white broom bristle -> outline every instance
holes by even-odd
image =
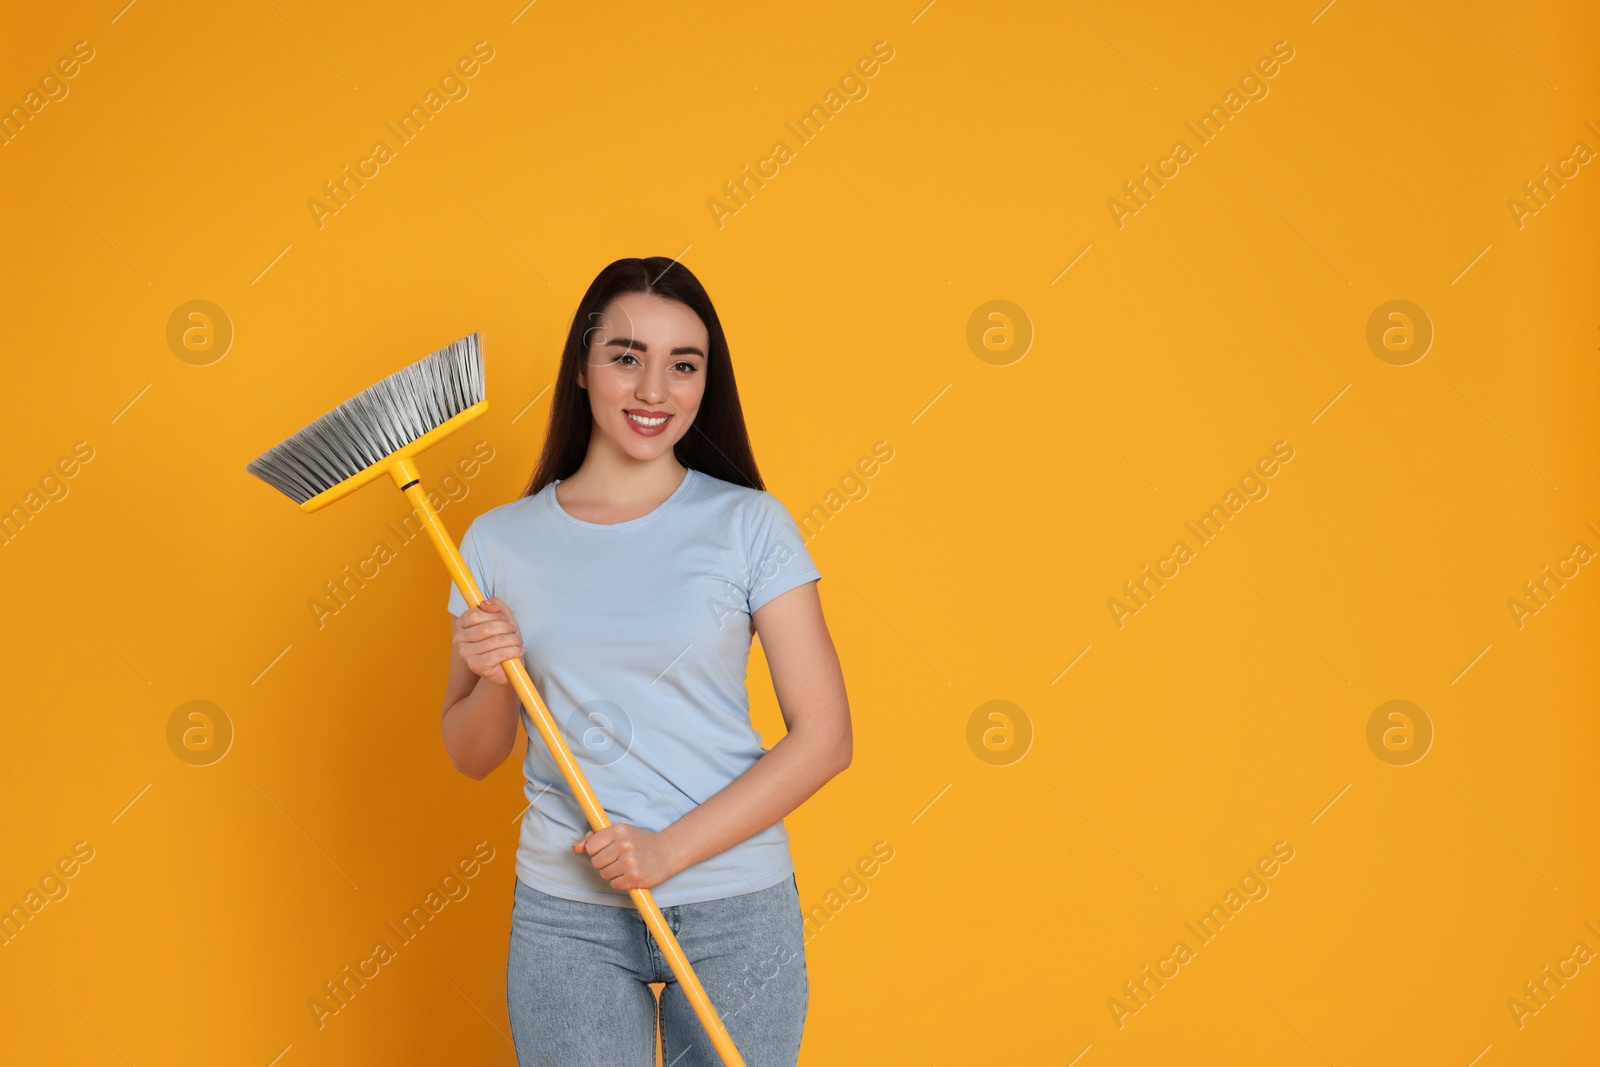
[[[485,398],[485,382],[480,333],[474,332],[380,381],[314,421],[248,464],[246,470],[301,504],[376,463]]]

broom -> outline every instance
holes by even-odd
[[[247,471],[296,501],[304,513],[317,511],[387,474],[411,503],[468,606],[479,606],[485,598],[422,489],[415,457],[487,412],[481,335],[475,332],[391,375],[317,419],[247,465]],[[744,1067],[744,1062],[649,889],[628,890],[725,1065]],[[536,690],[520,657],[501,664],[592,827],[597,833],[611,823]]]

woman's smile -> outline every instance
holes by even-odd
[[[623,410],[631,429],[642,436],[655,436],[665,431],[672,414],[636,408]]]

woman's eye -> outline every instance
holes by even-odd
[[[696,373],[699,368],[690,361],[679,361],[672,366],[681,373],[689,374]],[[618,364],[625,360],[633,361],[632,364],[642,366],[631,352],[621,352],[612,359],[612,364]]]

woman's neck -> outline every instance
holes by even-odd
[[[640,461],[628,456],[610,455],[607,450],[591,448],[577,471],[554,487],[558,502],[565,511],[581,520],[606,524],[623,522],[647,513],[663,503],[681,484],[688,471],[670,450],[650,461]]]

